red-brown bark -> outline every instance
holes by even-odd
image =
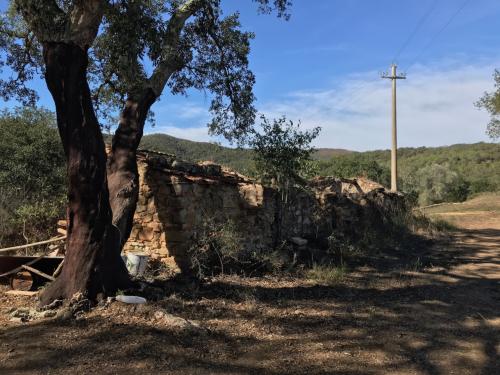
[[[139,191],[139,176],[136,157],[136,152],[142,137],[147,114],[151,106],[157,98],[150,89],[139,94],[129,96],[121,113],[119,126],[113,138],[110,152],[108,158],[107,168],[108,178],[108,185],[110,196],[110,202],[113,214],[113,224],[119,229],[120,237],[120,246],[122,247],[129,237],[132,228],[134,215],[137,203]]]
[[[120,243],[118,231],[111,223],[112,219],[106,175],[106,153],[101,131],[94,112],[86,76],[88,60],[86,51],[79,46],[72,43],[56,42],[44,42],[43,49],[46,70],[45,79],[56,106],[58,128],[67,159],[68,187],[68,206],[67,210],[68,230],[67,249],[64,266],[60,276],[44,290],[41,296],[41,304],[45,304],[59,298],[70,298],[79,291],[92,299],[99,293],[112,294],[119,288],[127,288],[130,284],[128,273],[120,257]]]

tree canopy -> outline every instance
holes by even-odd
[[[277,188],[285,192],[294,185],[302,185],[304,178],[304,174],[315,150],[310,143],[318,136],[321,129],[318,127],[304,131],[300,130],[300,123],[296,125],[292,121],[282,117],[271,122],[266,117],[262,116],[262,132],[254,134],[252,145],[254,149],[254,157],[257,170],[264,182],[272,181]]]
[[[364,177],[377,182],[385,186],[388,186],[390,182],[390,169],[379,164],[378,162],[359,153],[353,153],[335,157],[328,160],[319,161],[319,169],[322,174],[332,176],[343,178]]]
[[[255,79],[247,64],[252,33],[241,30],[238,13],[224,15],[220,0],[13,0],[9,9],[0,19],[0,65],[12,72],[11,78],[0,82],[0,95],[6,99],[17,98],[25,104],[34,104],[37,94],[26,85],[37,74],[44,78],[55,104],[58,128],[67,162],[68,190],[68,227],[66,261],[60,276],[42,293],[41,304],[48,303],[55,299],[71,297],[76,292],[88,293],[94,299],[99,293],[112,294],[121,288],[129,287],[131,281],[120,257],[122,247],[130,234],[138,198],[139,177],[136,154],[151,107],[159,98],[167,85],[173,94],[185,94],[191,88],[209,92],[212,98],[210,109],[214,120],[208,125],[211,133],[223,136],[231,142],[243,143],[251,132],[255,117],[253,87]],[[267,13],[276,10],[279,17],[287,17],[288,0],[255,0],[260,12]],[[117,124],[110,149],[107,155],[100,126]]]
[[[64,166],[65,160],[58,134],[53,113],[43,109],[20,108],[10,111],[5,110],[0,113],[0,245],[12,245],[29,240],[44,240],[47,236],[52,234],[55,222],[63,216],[64,208],[66,175]]]
[[[488,135],[493,139],[500,138],[500,70],[495,70],[494,76],[495,87],[495,91],[490,93],[486,92],[480,100],[475,104],[479,108],[483,108],[487,110],[491,116],[491,119],[488,125],[487,130]]]
[[[127,98],[150,88],[158,98],[166,85],[172,94],[186,94],[190,88],[210,93],[212,120],[208,126],[212,134],[221,135],[232,141],[243,141],[255,119],[254,95],[252,89],[256,78],[247,65],[253,33],[242,30],[238,13],[224,15],[220,0],[146,0],[114,1],[96,1],[103,18],[98,24],[99,31],[89,50],[89,62],[88,77],[96,110],[103,125],[112,126],[117,124],[117,117]],[[0,83],[0,95],[7,99],[16,99],[25,104],[34,104],[38,94],[26,84],[35,77],[45,75],[40,43],[42,38],[65,39],[74,27],[72,21],[82,13],[80,1],[31,1],[13,0],[8,11],[0,18],[0,48],[5,51],[0,67],[7,67],[12,73],[11,78]],[[253,0],[262,14],[276,11],[278,16],[287,19],[291,0]],[[37,13],[45,16],[33,20]],[[82,43],[89,39],[81,36]]]

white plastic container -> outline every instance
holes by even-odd
[[[123,303],[132,304],[144,304],[148,301],[145,298],[137,296],[120,295],[116,295],[116,300]]]
[[[149,257],[148,255],[140,253],[127,253],[127,259],[126,266],[129,272],[133,276],[142,276],[146,269]]]

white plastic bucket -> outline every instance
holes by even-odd
[[[142,276],[146,269],[149,257],[149,256],[145,254],[131,253],[127,253],[127,260],[126,265],[129,272],[132,276]]]

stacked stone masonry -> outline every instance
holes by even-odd
[[[162,260],[172,266],[176,265],[182,269],[189,266],[187,253],[197,235],[197,230],[204,221],[211,220],[217,221],[232,220],[240,232],[241,246],[249,250],[261,251],[270,250],[276,245],[278,240],[297,237],[312,240],[328,237],[333,229],[359,226],[369,208],[386,208],[398,200],[393,199],[396,195],[388,192],[380,185],[364,179],[352,180],[329,178],[318,178],[312,181],[308,189],[296,192],[284,210],[279,202],[280,196],[276,191],[239,174],[212,163],[195,164],[177,160],[175,156],[148,151],[142,151],[137,154],[140,177],[140,193],[131,235],[125,246],[125,252],[141,252]]]

